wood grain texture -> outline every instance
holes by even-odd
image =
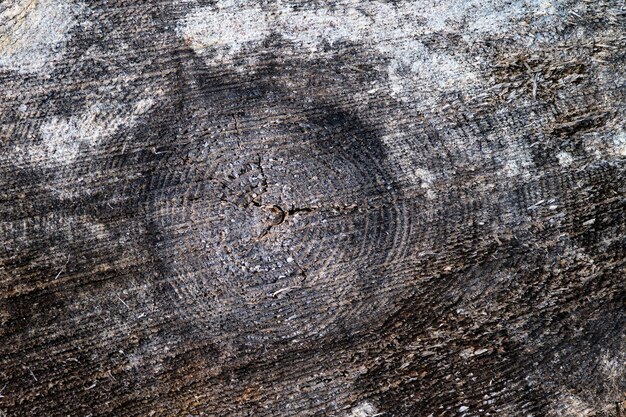
[[[624,289],[626,266],[626,48],[626,8],[622,0],[540,2],[535,0],[310,1],[166,0],[140,1],[4,0],[0,12],[0,415],[13,416],[605,416],[626,416],[626,325]]]

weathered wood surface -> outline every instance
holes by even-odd
[[[151,1],[3,0],[0,13],[0,414],[10,416],[480,416],[624,416],[625,377],[624,286],[626,233],[625,8],[624,1],[454,0],[392,1]]]

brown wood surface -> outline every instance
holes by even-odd
[[[4,0],[0,3],[0,416],[570,416],[625,416],[626,317],[624,307],[626,236],[626,6],[622,0],[448,0],[386,1]]]

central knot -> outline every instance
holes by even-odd
[[[263,206],[263,211],[266,217],[264,218],[263,222],[265,226],[264,230],[258,238],[259,239],[263,238],[270,232],[272,228],[279,225],[283,223],[287,215],[287,214],[280,206],[276,205],[272,205],[270,206]]]

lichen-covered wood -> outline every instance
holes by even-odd
[[[626,313],[626,6],[622,0],[445,0],[387,1],[5,0],[0,3],[0,416],[513,416],[626,416]]]

